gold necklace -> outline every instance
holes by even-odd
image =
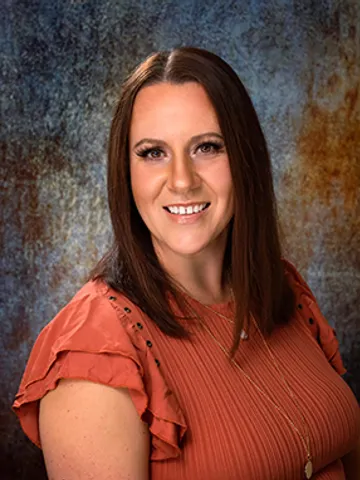
[[[233,320],[229,317],[222,314],[211,307],[205,304],[200,304],[203,306],[216,314],[220,317],[226,320],[230,323],[234,324],[234,320]],[[245,330],[242,330],[240,336],[240,337],[242,340],[246,340],[248,337],[248,335]],[[201,302],[196,301],[199,303]]]
[[[211,331],[192,306],[191,308],[196,316],[200,321],[202,325],[213,340],[231,361],[233,364],[242,374],[257,390],[260,394],[270,402],[273,406],[288,422],[293,429],[298,435],[303,445],[306,455],[306,461],[304,469],[305,478],[309,480],[312,476],[313,472],[313,466],[311,453],[309,428],[298,402],[286,379],[283,375],[278,364],[275,357],[267,343],[255,319],[252,316],[251,318],[268,352],[279,375],[287,389],[289,395],[295,406],[300,414],[305,432],[305,438],[304,436],[284,410],[276,403],[260,388],[234,359],[230,357],[229,351],[218,341]],[[220,317],[225,319],[234,324],[234,321],[207,305],[197,302]],[[247,335],[243,330],[242,335],[245,334],[247,339]]]

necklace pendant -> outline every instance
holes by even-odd
[[[242,330],[240,336],[240,337],[242,340],[246,340],[248,339],[248,335],[245,330]]]
[[[313,468],[312,461],[309,459],[306,464],[305,467],[305,476],[308,480],[312,477],[313,473]]]

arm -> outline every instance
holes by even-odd
[[[117,389],[103,385],[81,380],[61,380],[56,389],[50,392],[41,400],[39,419],[41,441],[49,480],[88,480],[92,479],[103,480],[149,480],[149,434],[147,425],[141,421],[127,389]]]
[[[343,457],[342,460],[347,480],[358,480],[360,477],[360,436],[357,443],[357,445],[354,450],[353,450]]]

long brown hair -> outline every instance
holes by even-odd
[[[155,253],[149,232],[136,208],[131,189],[128,144],[129,130],[133,106],[137,94],[143,87],[162,82],[181,84],[187,82],[197,82],[203,86],[216,112],[227,150],[234,188],[235,208],[229,231],[223,266],[223,277],[230,281],[235,298],[236,318],[231,355],[235,352],[239,344],[241,330],[248,322],[251,314],[255,317],[263,333],[270,333],[276,324],[288,322],[294,308],[294,297],[285,277],[279,238],[277,215],[270,160],[265,139],[258,118],[246,89],[230,66],[218,56],[205,50],[191,47],[181,47],[168,52],[159,52],[147,57],[124,82],[111,127],[108,156],[108,200],[114,235],[114,245],[92,272],[92,279],[100,278],[115,289],[123,293],[149,315],[164,333],[179,338],[188,337],[188,332],[173,314],[168,302],[169,292],[183,306],[183,301],[178,294],[171,278],[162,268]]]

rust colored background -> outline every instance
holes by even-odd
[[[40,452],[24,437],[10,408],[31,347],[40,330],[71,297],[82,284],[88,272],[106,249],[110,235],[105,188],[106,145],[111,116],[120,83],[129,69],[151,52],[181,45],[200,46],[218,53],[234,67],[248,88],[260,117],[270,147],[286,252],[308,281],[330,323],[336,328],[344,362],[348,370],[346,379],[360,399],[360,338],[359,334],[360,280],[360,101],[359,90],[360,68],[360,5],[358,0],[341,1],[227,0],[208,2],[204,0],[161,1],[59,0],[3,0],[1,26],[2,93],[1,166],[1,224],[0,403],[0,475],[2,479],[46,479]]]

